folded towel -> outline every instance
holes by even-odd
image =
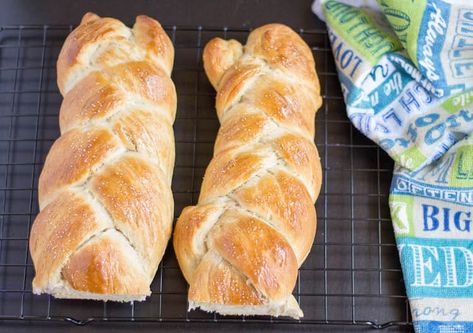
[[[468,0],[447,1],[435,0],[422,0],[410,1],[380,0],[377,5],[370,1],[360,1],[360,7],[353,6],[353,1],[316,0],[313,6],[314,12],[324,16],[347,108],[347,113],[354,126],[384,149],[396,162],[389,201],[394,229],[416,332],[473,332],[473,103],[473,3]]]

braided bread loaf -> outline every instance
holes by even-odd
[[[303,314],[291,293],[295,285],[298,269],[310,251],[316,231],[316,214],[314,204],[319,192],[321,183],[321,166],[314,140],[314,114],[321,104],[320,88],[311,51],[300,37],[288,27],[278,24],[271,24],[259,28],[250,33],[245,48],[235,40],[213,39],[206,45],[203,56],[205,69],[210,81],[217,91],[216,109],[221,125],[215,144],[214,155],[206,171],[197,206],[185,208],[177,223],[174,234],[174,247],[181,269],[190,286],[188,297],[190,309],[197,307],[207,311],[216,311],[222,314],[291,316],[299,319]]]
[[[132,30],[117,20],[87,13],[80,24],[66,39],[57,63],[58,85],[64,98],[60,112],[61,137],[54,143],[46,159],[39,181],[39,198],[40,212],[31,228],[30,249],[36,273],[33,283],[33,293],[49,293],[60,298],[78,298],[120,301],[143,300],[150,292],[150,286],[171,234],[174,204],[170,187],[175,154],[172,126],[176,110],[176,92],[170,77],[174,54],[172,43],[157,21],[145,16],[138,16]]]

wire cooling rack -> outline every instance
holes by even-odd
[[[306,316],[300,321],[267,317],[222,316],[198,311],[187,312],[187,286],[180,272],[170,245],[152,284],[152,295],[145,302],[121,303],[53,299],[47,295],[32,295],[31,283],[34,272],[28,248],[28,239],[30,227],[38,211],[37,198],[37,180],[47,153],[54,140],[59,136],[58,113],[62,99],[56,85],[56,61],[64,39],[73,26],[0,26],[0,320],[64,320],[81,325],[94,321],[132,321],[233,323],[237,322],[298,324],[363,325],[379,328],[410,325],[410,316],[387,204],[387,198],[392,172],[392,163],[387,155],[353,128],[345,116],[345,109],[326,32],[322,30],[299,30],[300,34],[312,49],[315,56],[324,102],[316,118],[316,142],[322,159],[324,173],[322,190],[316,205],[318,214],[318,232],[310,254],[300,270],[294,293]],[[222,28],[188,27],[167,26],[166,30],[173,40],[176,51],[173,79],[178,93],[178,110],[175,124],[176,150],[176,164],[173,183],[176,216],[187,206],[196,203],[204,171],[211,157],[218,124],[214,109],[215,93],[203,71],[201,60],[202,47],[213,37],[233,38],[245,42],[249,30]]]

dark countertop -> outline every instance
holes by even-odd
[[[171,0],[135,0],[131,1],[123,0],[85,0],[81,1],[73,0],[1,0],[0,26],[24,24],[78,24],[83,14],[88,11],[92,11],[102,16],[110,16],[118,18],[129,24],[133,22],[135,15],[146,14],[158,19],[163,25],[233,27],[254,27],[271,22],[277,22],[284,23],[294,28],[312,29],[325,27],[323,23],[317,20],[310,10],[311,0],[183,0],[179,1]],[[200,331],[205,332],[217,330],[221,331],[222,327],[206,324],[190,325],[176,324],[177,325],[159,323],[149,324],[106,323],[90,324],[84,327],[73,326],[69,323],[0,322],[0,332],[126,332],[130,330],[144,332],[169,331]],[[325,326],[285,325],[266,325],[268,330],[280,332],[289,331],[348,332],[373,332],[374,330],[364,327],[329,327]],[[223,329],[228,332],[242,330],[243,326],[235,324],[224,324]],[[412,328],[402,328],[392,327],[381,332],[410,332]],[[244,331],[261,331],[261,326],[245,325]]]
[[[173,325],[167,324],[157,324],[153,323],[149,324],[137,323],[131,324],[121,323],[91,324],[84,326],[73,326],[69,323],[58,324],[44,323],[4,323],[0,322],[0,332],[11,333],[25,333],[29,332],[40,333],[46,332],[91,333],[121,333],[132,332],[147,333],[170,332],[196,332],[200,333],[215,332],[235,333],[240,332],[262,332],[262,325],[256,325],[226,324],[222,327],[214,324],[205,324],[189,325],[177,324]],[[282,325],[284,324],[270,325],[269,324],[264,327],[264,331],[268,331],[273,333],[292,332],[313,332],[336,333],[391,333],[412,332],[411,328],[405,328],[392,327],[381,330],[377,330],[364,327],[336,326]]]
[[[295,28],[314,28],[323,26],[310,11],[311,0],[182,0],[178,1],[172,0],[109,0],[105,1],[93,0],[74,1],[70,0],[1,0],[0,25],[17,24],[78,24],[83,14],[88,11],[92,11],[102,16],[111,16],[120,19],[129,24],[138,14],[146,14],[158,19],[164,25],[196,25],[240,27],[254,27],[271,22],[278,22],[287,24]]]

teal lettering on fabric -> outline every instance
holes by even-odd
[[[355,127],[385,150],[396,161],[390,190],[389,205],[407,293],[410,303],[416,332],[473,332],[473,13],[473,3],[468,0],[416,0],[410,1],[380,0],[374,8],[357,8],[342,0],[315,0],[316,11],[327,23],[332,49],[347,107],[347,115]]]

